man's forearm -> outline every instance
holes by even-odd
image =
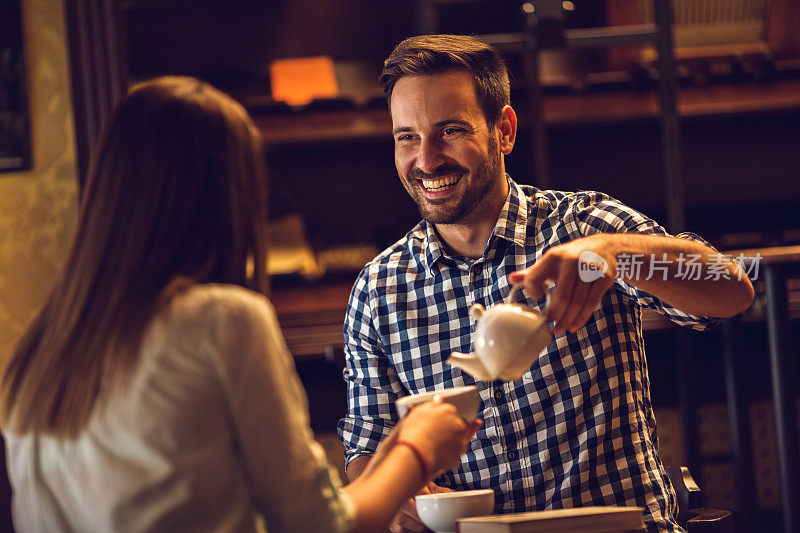
[[[753,300],[753,288],[749,279],[736,263],[726,258],[711,248],[695,241],[674,237],[628,234],[603,234],[597,236],[601,241],[601,246],[609,246],[617,260],[616,271],[617,277],[657,297],[678,309],[691,314],[727,318],[745,310]]]

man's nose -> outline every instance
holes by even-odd
[[[441,144],[434,139],[422,139],[419,146],[416,163],[416,167],[426,173],[431,173],[445,162],[445,158],[443,153]]]

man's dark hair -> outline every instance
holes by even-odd
[[[452,35],[424,35],[408,38],[399,43],[384,63],[384,68],[379,77],[379,81],[386,95],[387,103],[391,104],[391,94],[396,83],[401,77],[438,74],[455,70],[465,71],[472,74],[478,101],[483,111],[488,126],[492,127],[499,118],[503,107],[510,104],[510,84],[507,69],[503,59],[496,49],[472,36]]]

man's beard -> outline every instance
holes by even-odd
[[[487,157],[483,160],[474,173],[468,173],[466,168],[456,165],[444,165],[429,174],[417,169],[411,170],[404,180],[405,187],[416,204],[421,217],[430,223],[437,224],[454,224],[479,219],[483,211],[487,206],[484,200],[494,187],[498,187],[501,176],[501,156],[499,152],[497,140],[492,136],[489,142]],[[462,197],[455,206],[445,208],[445,204],[451,199],[431,200],[423,197],[414,182],[420,179],[431,179],[452,174],[461,174],[461,180],[469,179]]]

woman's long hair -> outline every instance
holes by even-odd
[[[45,305],[22,338],[6,368],[0,386],[0,419],[4,428],[20,434],[34,432],[74,438],[86,425],[97,404],[125,385],[137,363],[141,337],[165,295],[177,281],[234,283],[266,292],[266,190],[263,148],[260,135],[244,109],[229,97],[205,83],[189,77],[163,77],[135,86],[113,112],[99,139],[82,198],[76,235],[64,268]]]

